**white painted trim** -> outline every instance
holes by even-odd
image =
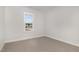
[[[0,47],[0,52],[1,52],[3,48],[5,43]]]
[[[18,41],[31,39],[34,38],[41,37],[45,36],[56,40],[69,44],[79,47],[79,44],[78,44],[64,40],[62,40],[59,38],[53,37],[52,35],[46,34],[48,35],[40,34],[38,35],[37,35],[29,37],[23,37],[13,40],[9,40],[5,41],[5,43],[14,42]],[[60,39],[61,40],[59,40],[59,39]]]
[[[15,38],[15,40],[13,39],[4,41],[6,42],[4,43],[16,42],[17,41],[26,40],[39,37],[45,36],[43,34],[39,34],[38,35],[27,37],[16,38],[18,39]]]
[[[66,40],[61,40],[61,38],[57,38],[52,36],[52,35],[49,34],[45,35],[45,36],[68,44],[79,47],[79,44],[73,43],[74,42],[66,41]],[[60,40],[59,40],[60,39]]]

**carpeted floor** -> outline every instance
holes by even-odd
[[[78,47],[68,44],[55,40],[47,37],[38,37],[40,38],[35,38],[21,41],[14,42],[10,43],[6,43],[2,51],[3,52],[78,52],[79,51],[79,47]]]

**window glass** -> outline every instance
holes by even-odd
[[[31,31],[32,29],[32,15],[29,15],[25,14],[24,17],[25,29],[25,31]]]

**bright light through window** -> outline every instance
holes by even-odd
[[[25,31],[31,31],[32,29],[32,15],[24,14],[24,21],[25,25],[24,28],[25,26]]]

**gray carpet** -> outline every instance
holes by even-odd
[[[2,51],[3,52],[78,52],[79,51],[79,47],[74,46],[69,44],[67,44],[63,42],[58,41],[47,37],[38,37],[40,38],[35,38],[21,41],[14,42],[10,43],[6,43]]]

